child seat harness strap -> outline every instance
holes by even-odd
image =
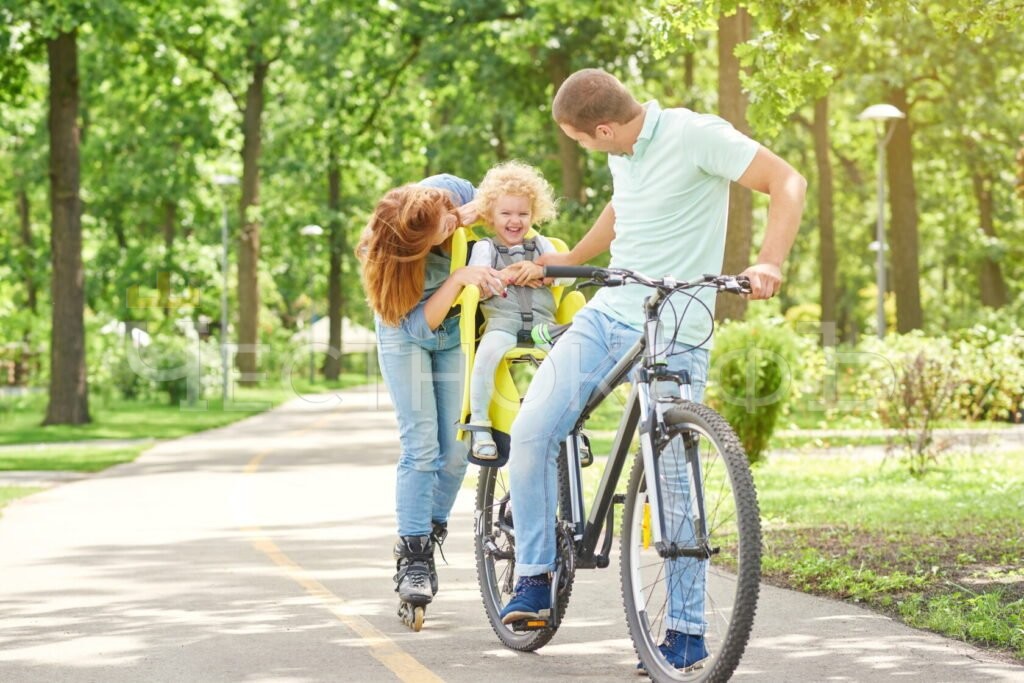
[[[529,347],[534,346],[531,335],[534,323],[533,304],[533,291],[531,287],[510,285],[507,290],[517,299],[521,321],[521,327],[517,332],[517,345]],[[522,244],[524,252],[522,258],[518,259],[507,246],[498,243],[490,238],[486,238],[491,245],[493,254],[492,265],[496,270],[501,270],[521,260],[534,261],[538,252],[536,240],[532,239],[525,239]]]

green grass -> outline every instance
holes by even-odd
[[[885,436],[868,434],[858,435],[835,435],[826,437],[797,435],[791,436],[781,436],[777,434],[770,439],[769,450],[821,449],[868,446],[885,446],[889,441]]]
[[[179,437],[232,423],[250,415],[264,411],[293,398],[300,393],[329,391],[365,383],[365,375],[345,375],[339,383],[310,385],[297,382],[296,388],[277,386],[262,388],[235,388],[233,400],[225,410],[219,397],[195,406],[173,406],[165,402],[146,402],[118,399],[92,400],[90,406],[91,424],[76,426],[66,425],[41,426],[45,414],[47,398],[44,394],[0,401],[7,405],[0,406],[0,445],[78,441],[102,439],[166,439]]]
[[[897,460],[869,460],[848,455],[806,457],[774,456],[754,470],[764,527],[764,574],[773,583],[806,591],[864,603],[905,620],[909,624],[1004,650],[1024,660],[1024,631],[1020,627],[1024,590],[1024,540],[1019,532],[1024,522],[1024,452],[939,457],[939,465],[921,477],[912,477]]]
[[[44,490],[40,488],[17,486],[0,486],[0,512],[7,503],[19,498]]]
[[[958,591],[931,597],[913,596],[900,606],[899,612],[911,625],[952,635],[958,638],[996,646],[1008,646],[1020,657],[1024,657],[1024,597],[1015,600],[1004,591],[995,590],[991,592]]]
[[[0,471],[58,471],[97,472],[117,464],[132,461],[152,445],[151,441],[146,443],[127,447],[49,446],[42,448],[17,448],[0,450]]]

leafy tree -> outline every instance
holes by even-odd
[[[263,134],[262,120],[266,101],[266,86],[271,66],[280,59],[288,48],[286,31],[290,28],[296,5],[286,0],[264,2],[250,1],[223,7],[190,0],[168,8],[152,18],[151,31],[162,36],[223,87],[238,112],[242,136],[241,161],[242,166],[238,263],[239,352],[237,362],[243,374],[242,384],[252,384],[256,371],[260,302],[259,273],[262,215],[260,209],[260,169]]]
[[[100,248],[95,260],[96,269],[88,292],[91,309],[132,325],[145,321],[156,323],[183,313],[174,302],[187,287],[199,281],[188,249],[198,213],[200,225],[212,223],[212,216],[195,196],[196,187],[203,183],[199,167],[219,145],[211,104],[213,84],[179,54],[146,29],[145,16],[129,15],[119,27],[110,27],[90,40],[90,58],[85,62],[88,133],[82,151],[87,175],[104,180],[90,190],[89,212]],[[158,288],[152,311],[129,305],[128,293],[139,288]]]
[[[52,330],[50,372],[50,394],[44,424],[81,424],[90,422],[86,371],[84,314],[85,278],[82,257],[82,209],[80,193],[78,34],[87,17],[88,5],[72,2],[52,6],[48,2],[31,2],[12,6],[5,3],[3,12],[16,28],[4,30],[9,44],[13,48],[12,31],[21,31],[25,41],[13,56],[17,60],[30,60],[41,50],[45,50],[49,74],[48,98],[49,102],[48,121],[50,184],[52,280]],[[2,70],[5,86],[15,83],[15,92],[24,82],[28,67],[24,61]]]

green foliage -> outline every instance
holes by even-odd
[[[789,393],[796,369],[797,345],[793,331],[777,322],[733,322],[718,328],[712,356],[707,401],[724,416],[736,431],[751,462],[759,461],[767,447]]]
[[[857,564],[855,557],[826,557],[817,549],[807,549],[802,552],[782,557],[770,557],[765,563],[764,568],[766,572],[785,570],[796,587],[809,592],[824,592],[840,598],[858,602],[866,600],[880,593],[920,590],[928,583],[926,577],[909,575],[901,571],[874,570]]]
[[[285,371],[288,338],[311,308],[325,312],[331,249],[339,255],[345,315],[365,323],[369,318],[351,249],[376,198],[388,188],[436,172],[454,172],[476,181],[498,160],[515,157],[538,165],[557,188],[570,165],[583,171],[584,202],[566,201],[550,231],[574,243],[586,232],[612,193],[603,155],[561,156],[548,104],[560,77],[583,66],[601,66],[620,76],[639,97],[714,112],[716,97],[715,27],[720,16],[736,11],[738,2],[596,3],[531,2],[381,3],[370,0],[336,3],[165,0],[149,3],[34,0],[0,0],[0,207],[0,355],[29,354],[30,383],[45,384],[49,357],[49,237],[46,41],[60,31],[77,30],[82,101],[81,142],[85,275],[89,337],[110,320],[136,321],[155,331],[181,320],[219,319],[221,209],[228,206],[230,242],[228,295],[232,324],[238,311],[234,266],[237,251],[239,187],[222,191],[210,182],[214,172],[240,175],[241,113],[254,61],[269,64],[263,124],[260,195],[262,342],[284,350],[266,354],[268,376]],[[1010,0],[973,5],[862,0],[840,3],[770,0],[745,4],[753,20],[750,42],[739,48],[755,134],[808,177],[812,185],[802,227],[786,267],[781,313],[794,325],[814,320],[820,277],[814,150],[806,131],[814,99],[828,93],[840,307],[839,337],[849,345],[871,329],[873,317],[874,135],[855,115],[893,85],[907,85],[914,130],[923,298],[928,335],[935,336],[981,324],[1003,332],[1024,314],[1024,221],[1014,188],[1024,103],[1021,99],[1021,39]],[[825,423],[851,412],[870,419],[879,393],[874,368],[862,369],[842,354],[869,354],[864,348],[823,351],[803,345],[797,409],[813,404]],[[971,358],[973,382],[956,393],[957,410],[987,420],[1011,410],[1015,352],[1009,341]],[[157,386],[119,371],[121,348],[89,338],[90,378],[103,399],[126,394],[144,397]],[[981,265],[998,263],[1010,297],[1008,306],[994,311],[977,306]],[[309,222],[327,227],[333,236],[311,245],[295,236]],[[991,235],[980,228],[979,190],[992,195]],[[339,171],[340,197],[329,207],[326,182],[332,169]],[[201,296],[189,307],[164,305],[191,290]],[[132,291],[156,300],[157,306],[132,306]],[[25,198],[28,241],[15,207]],[[34,312],[28,305],[31,288],[40,293]]]
[[[878,413],[881,424],[896,431],[896,436],[889,444],[907,459],[910,474],[922,474],[948,444],[935,440],[935,429],[939,423],[955,414],[953,398],[961,380],[960,370],[950,342],[944,339],[933,340],[916,333],[901,337],[891,336],[882,341],[869,342],[867,346],[886,358],[891,365],[881,374],[882,393],[878,408]]]
[[[7,448],[0,451],[0,471],[58,471],[97,472],[115,465],[132,461],[151,446],[151,442],[127,447],[91,447],[85,446],[41,448],[37,447],[23,450]]]
[[[861,601],[874,608],[897,614],[914,626],[934,629],[950,636],[1014,650],[1018,657],[1024,657],[1020,649],[1020,602],[1024,580],[1019,568],[1024,558],[1024,544],[1018,531],[1024,497],[1023,452],[998,451],[950,455],[918,478],[888,460],[842,452],[810,458],[799,454],[775,454],[755,471],[764,532],[764,572],[769,581],[838,598]],[[964,538],[974,539],[965,551]]]
[[[940,423],[955,418],[971,421],[1017,419],[1024,394],[1024,360],[1020,351],[1021,332],[1017,330],[1002,334],[981,325],[958,335],[956,339],[927,337],[920,334],[887,337],[884,341],[868,340],[861,347],[863,351],[884,359],[888,365],[876,365],[866,378],[869,384],[880,389],[878,416],[882,425],[897,430],[891,445],[906,456],[910,472],[920,475],[949,444],[936,437],[935,430]]]
[[[1018,657],[1024,659],[1024,598],[1015,599],[1008,591],[997,590],[993,592],[976,593],[956,591],[952,593],[936,596],[913,595],[899,604],[899,613],[910,625],[931,630],[963,640],[1010,650]]]
[[[0,486],[0,514],[2,514],[2,508],[8,503],[18,498],[33,494],[42,490],[41,488],[33,487],[9,486]]]
[[[1024,409],[1024,331],[1017,328],[1003,334],[983,325],[977,325],[959,334],[955,344],[955,352],[962,380],[958,385],[954,397],[955,409],[962,418],[973,421],[987,420],[1021,422]]]
[[[24,54],[30,47],[25,42],[28,26],[23,22],[17,22],[10,8],[0,5],[0,53],[3,57],[0,61],[0,104],[7,102],[17,102],[20,98],[28,78],[28,65]]]
[[[93,422],[87,425],[67,425],[41,426],[46,406],[46,394],[38,394],[13,400],[0,396],[0,417],[3,427],[0,431],[0,445],[91,441],[99,439],[170,439],[226,425],[296,397],[296,388],[269,381],[263,388],[246,388],[231,385],[227,404],[222,404],[218,396],[193,406],[168,405],[166,401],[129,401],[113,398],[93,406]],[[343,376],[343,386],[351,386],[367,382],[365,376]]]

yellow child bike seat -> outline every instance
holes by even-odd
[[[516,347],[507,352],[495,371],[494,391],[489,408],[489,416],[492,432],[498,451],[498,457],[491,466],[500,467],[508,460],[511,426],[518,412],[522,399],[511,373],[511,364],[533,360],[539,363],[546,355],[545,350],[534,347]],[[455,303],[461,307],[460,339],[465,358],[462,405],[459,423],[466,424],[470,417],[470,380],[477,346],[486,324],[478,314],[479,292],[476,287],[465,287]],[[451,251],[451,272],[466,265],[472,244],[486,235],[482,228],[472,226],[459,228],[453,233]],[[576,290],[566,291],[566,286],[553,286],[552,291],[556,307],[555,319],[557,324],[567,324],[586,302],[584,295]],[[558,252],[568,252],[568,247],[562,239],[545,235]],[[469,445],[470,432],[459,428],[456,437]],[[538,236],[537,230],[531,229],[524,238],[529,239]]]

